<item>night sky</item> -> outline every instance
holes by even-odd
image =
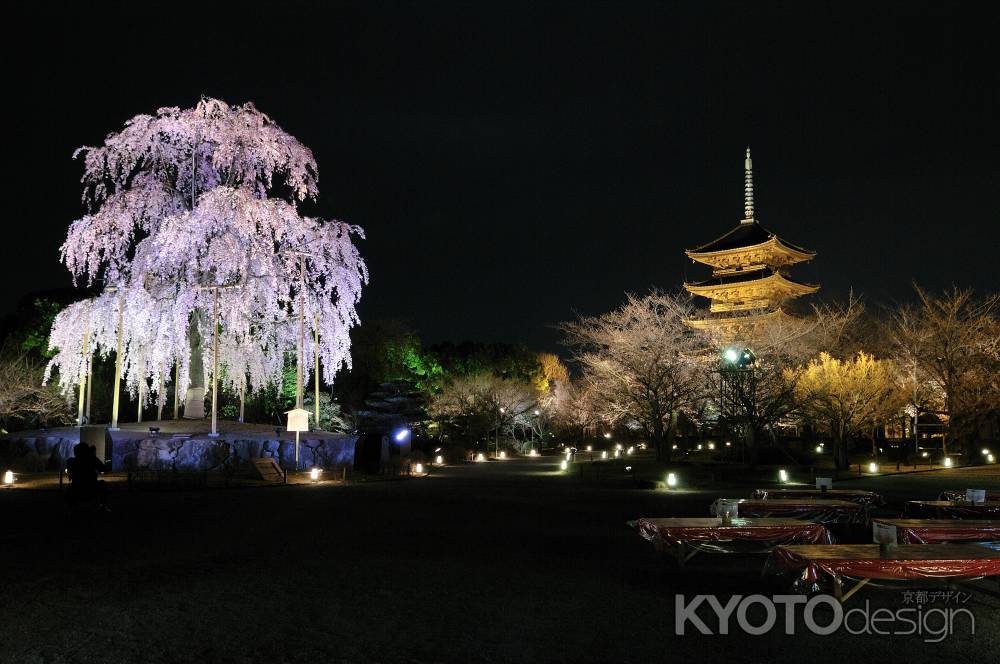
[[[57,254],[69,223],[82,214],[76,145],[97,143],[133,115],[172,105],[190,107],[202,93],[236,103],[251,101],[313,150],[319,163],[321,199],[315,212],[363,225],[369,238],[360,245],[373,277],[360,306],[361,317],[407,319],[429,344],[446,339],[521,342],[538,349],[555,349],[557,321],[616,307],[625,291],[674,288],[708,273],[682,253],[729,230],[742,216],[743,149],[753,149],[758,219],[789,241],[818,251],[815,261],[794,271],[799,279],[823,284],[822,297],[841,297],[850,287],[879,303],[910,298],[912,280],[935,289],[953,284],[996,291],[1000,222],[1000,143],[995,15],[977,14],[979,5],[860,3],[719,4],[498,2],[397,4],[237,3],[206,13],[206,4],[132,3],[98,9],[24,8],[8,11],[6,40],[5,249],[0,287],[0,314],[9,313],[30,292],[71,285]]]

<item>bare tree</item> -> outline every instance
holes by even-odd
[[[12,348],[6,347],[0,350],[0,421],[4,428],[15,426],[28,426],[58,424],[69,424],[73,418],[71,407],[65,396],[54,386],[41,384],[45,366],[42,362],[31,359],[27,354],[15,352]]]
[[[974,444],[977,433],[985,426],[997,427],[1000,409],[1000,293],[977,299],[972,291],[955,287],[937,296],[914,285],[920,301],[916,306],[900,307],[893,317],[890,329],[898,360],[902,366],[912,366],[917,380],[925,380],[941,394],[945,416],[949,421],[949,437],[952,442],[963,442],[968,463],[976,459]]]
[[[612,312],[563,324],[564,342],[583,371],[582,382],[591,398],[589,402],[596,411],[592,415],[607,422],[633,421],[641,427],[656,449],[659,459],[668,459],[679,413],[693,408],[705,389],[704,371],[706,340],[703,334],[687,325],[695,311],[688,296],[654,292],[644,297],[629,294],[624,305]]]

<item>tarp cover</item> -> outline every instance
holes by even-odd
[[[864,505],[846,501],[803,498],[797,499],[738,499],[739,516],[746,518],[794,518],[826,523],[864,523],[867,519],[867,511]],[[717,501],[711,507],[711,512],[715,513]]]
[[[880,579],[910,579],[995,576],[1000,574],[1000,551],[972,544],[924,544],[898,545],[885,559],[881,558],[878,544],[858,545],[784,545],[773,548],[768,562],[779,570],[800,574],[796,585],[808,586],[817,581],[822,573],[833,576]]]
[[[877,518],[872,521],[897,527],[897,539],[900,544],[918,544],[952,542],[970,542],[1000,540],[1000,521],[980,520],[930,519],[891,519]]]
[[[680,544],[744,541],[766,542],[772,545],[798,543],[829,544],[831,540],[828,531],[821,524],[791,519],[736,519],[731,525],[723,526],[718,518],[639,518],[636,523],[637,530],[642,537],[660,546],[676,546]]]
[[[963,501],[907,501],[905,508],[906,515],[910,517],[917,517],[947,519],[1000,519],[1000,501],[988,501],[982,504],[973,504]]]
[[[944,501],[965,501],[966,497],[966,490],[950,490],[942,491],[939,496],[939,500]],[[1000,493],[991,493],[987,492],[986,497],[986,501],[1000,501]]]
[[[848,501],[865,505],[880,506],[885,504],[883,497],[876,492],[858,489],[829,489],[825,492],[818,489],[755,489],[752,494],[753,499],[782,499],[805,498],[817,498]]]

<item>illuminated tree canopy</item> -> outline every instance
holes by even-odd
[[[202,386],[213,365],[211,339],[214,325],[218,324],[221,374],[232,389],[253,391],[282,381],[283,354],[296,347],[299,331],[297,316],[304,312],[309,343],[304,344],[304,367],[307,373],[313,362],[312,328],[317,325],[322,373],[329,383],[342,363],[350,366],[350,328],[360,321],[355,308],[369,275],[352,237],[365,237],[358,226],[299,214],[299,203],[318,198],[317,165],[310,150],[249,103],[236,107],[205,97],[193,109],[161,108],[153,115],[136,115],[98,147],[82,147],[74,153],[84,159],[83,200],[89,212],[71,224],[61,257],[77,282],[104,285],[100,295],[69,307],[54,320],[49,347],[57,350],[48,369],[59,368],[59,385],[68,392],[77,384],[89,355],[114,352],[120,305],[124,311],[123,376],[133,393],[140,381],[169,375],[176,361],[182,386]],[[218,298],[218,321],[213,321],[214,297]],[[151,380],[150,390],[156,392],[158,380]]]

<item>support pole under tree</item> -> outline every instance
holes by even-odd
[[[92,400],[93,374],[93,354],[88,355],[88,364],[87,375],[88,377],[86,391],[86,406],[85,415],[88,423],[91,421],[91,404]]]
[[[241,384],[239,398],[240,396],[240,401],[239,422],[242,423],[244,422],[244,416],[245,394],[245,386]]]
[[[157,421],[162,420],[162,414],[164,403],[164,397],[163,393],[164,389],[164,372],[161,366],[159,373],[159,381],[157,395]]]
[[[318,348],[319,318],[317,313],[314,318],[314,406],[315,426],[316,430],[320,430],[320,393],[319,360]]]
[[[174,388],[173,411],[173,419],[178,421],[179,417],[179,363],[175,358],[174,369]]]
[[[114,381],[114,390],[113,397],[111,431],[119,431],[118,420],[120,397],[120,381],[122,368],[123,338],[124,298],[122,289],[117,289],[119,294],[119,312],[117,330],[116,365]]]
[[[84,424],[85,395],[89,384],[87,369],[89,357],[89,320],[85,327],[83,346],[83,356],[81,364],[78,405],[78,426],[82,427]]]
[[[218,331],[219,324],[218,319],[218,308],[219,286],[214,286],[213,291],[213,362],[212,385],[212,429],[209,437],[218,437],[217,424],[218,400],[218,380],[219,358]]]
[[[299,321],[300,325],[298,350],[297,359],[297,379],[296,408],[303,409],[304,403],[304,368],[303,363],[304,341],[304,292],[305,288],[304,271],[304,254],[299,253],[300,282],[299,303]]]
[[[144,350],[140,352],[139,366],[137,371],[138,377],[138,390],[137,423],[142,423],[143,419],[142,417],[143,413],[144,395],[146,386],[145,367],[145,352]]]

